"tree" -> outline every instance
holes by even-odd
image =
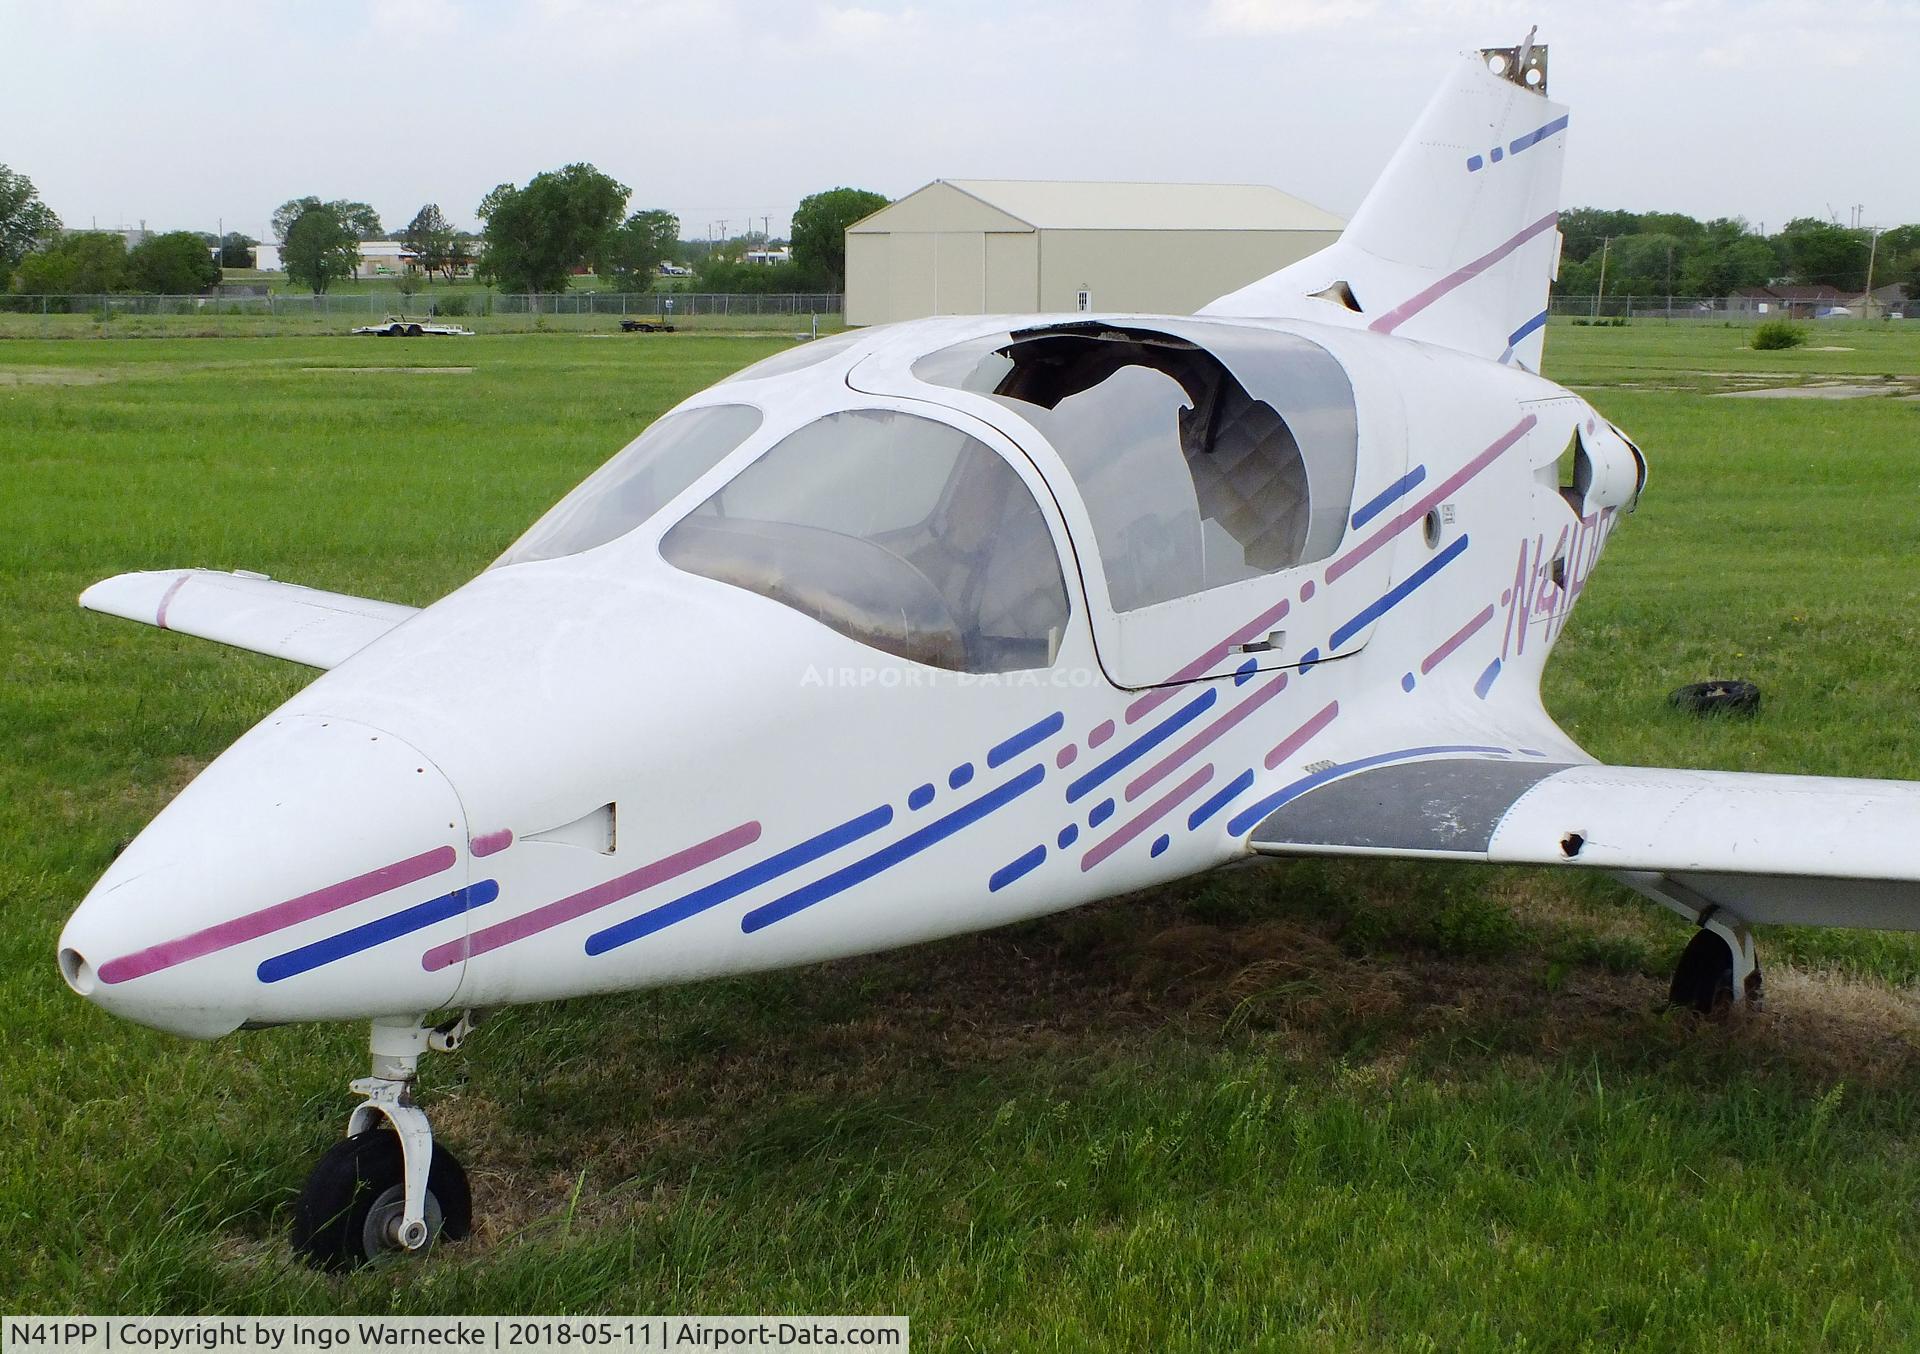
[[[1635,214],[1625,211],[1588,208],[1574,208],[1560,215],[1558,226],[1564,240],[1562,255],[1564,262],[1582,262],[1600,253],[1604,239],[1617,238],[1633,233],[1639,228]]]
[[[637,211],[609,235],[599,271],[613,280],[617,288],[624,291],[651,290],[661,264],[667,261],[677,246],[680,224],[676,216],[663,209]]]
[[[349,200],[340,200],[324,203],[316,197],[308,196],[283,203],[273,214],[271,224],[275,239],[285,242],[293,225],[308,209],[325,205],[332,211],[337,221],[361,241],[385,238],[378,215],[370,205]]]
[[[283,264],[291,281],[308,285],[316,296],[325,293],[333,282],[353,275],[359,262],[358,239],[329,206],[316,203],[301,212],[288,229],[281,252]]]
[[[0,163],[0,283],[10,276],[27,255],[50,244],[59,236],[61,225],[59,218],[40,199],[30,179]]]
[[[220,281],[221,270],[208,245],[198,232],[176,231],[148,237],[133,249],[127,257],[128,280],[134,290],[173,295],[203,292]]]
[[[420,266],[429,276],[436,271],[442,271],[450,281],[453,273],[453,257],[457,236],[436,204],[430,203],[423,206],[414,216],[402,235],[402,241],[415,256]]]
[[[503,183],[486,195],[477,211],[485,223],[479,272],[509,292],[552,292],[564,290],[573,269],[599,260],[605,252],[608,236],[620,219],[631,190],[587,163],[577,163],[535,175],[523,188]]]
[[[221,254],[220,263],[223,268],[247,269],[253,267],[255,262],[254,246],[259,242],[241,232],[229,232],[219,240]]]
[[[1798,283],[1809,285],[1831,285],[1843,291],[1856,291],[1863,288],[1868,258],[1868,243],[1863,233],[1815,218],[1798,218],[1789,222],[1776,238],[1790,271]]]
[[[1766,285],[1778,270],[1778,260],[1771,246],[1758,236],[1747,234],[1728,241],[1710,240],[1692,253],[1683,274],[1684,291],[1690,295],[1725,297],[1746,289]]]
[[[100,294],[124,289],[127,284],[127,253],[123,236],[112,232],[75,232],[63,236],[22,260],[16,281],[17,291],[38,294]]]
[[[843,291],[845,275],[845,231],[848,226],[890,204],[888,199],[877,192],[840,187],[806,197],[798,206],[792,219],[792,242],[795,265],[807,279],[829,291]]]

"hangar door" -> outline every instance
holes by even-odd
[[[990,314],[1018,314],[1035,312],[1038,308],[1039,235],[1036,231],[990,232],[985,234],[985,298],[983,312]]]

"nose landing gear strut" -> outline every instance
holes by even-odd
[[[435,1144],[426,1112],[411,1097],[420,1057],[425,1051],[455,1051],[479,1021],[472,1011],[438,1028],[424,1026],[418,1017],[375,1019],[371,1032],[372,1075],[352,1081],[351,1090],[367,1098],[351,1112],[345,1137],[322,1156],[305,1182],[293,1217],[292,1244],[313,1266],[345,1270],[396,1253],[420,1253],[437,1239],[462,1240],[471,1230],[471,1195],[464,1170],[452,1153]]]

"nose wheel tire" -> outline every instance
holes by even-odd
[[[435,1143],[429,1168],[424,1213],[426,1237],[418,1247],[407,1247],[401,1234],[405,1209],[405,1162],[399,1135],[380,1126],[342,1139],[325,1153],[308,1176],[295,1209],[291,1238],[295,1249],[316,1268],[344,1271],[394,1254],[417,1253],[441,1239],[457,1241],[470,1234],[472,1214],[471,1195],[465,1171],[454,1155]]]

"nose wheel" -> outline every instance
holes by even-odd
[[[471,1232],[471,1194],[464,1169],[451,1152],[434,1143],[427,1115],[411,1098],[419,1060],[424,1051],[453,1051],[477,1022],[471,1012],[451,1024],[429,1028],[414,1020],[375,1020],[372,1033],[373,1075],[353,1081],[351,1089],[367,1098],[350,1115],[346,1137],[325,1153],[308,1176],[295,1209],[291,1238],[297,1251],[317,1268],[341,1271],[397,1254],[421,1253],[439,1239],[459,1241]]]

